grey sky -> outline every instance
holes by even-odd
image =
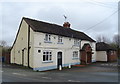
[[[2,37],[0,37],[0,39],[7,41],[8,45],[10,45],[11,46],[15,38],[16,34],[18,30],[19,25],[22,18],[23,17],[27,17],[47,22],[61,25],[63,24],[65,20],[64,21],[63,15],[65,15],[68,17],[67,22],[68,20],[71,24],[71,28],[81,31],[85,32],[88,35],[94,39],[99,35],[104,35],[111,39],[115,33],[116,35],[118,31],[117,12],[115,14],[114,12],[119,9],[117,9],[118,2],[119,0],[79,0],[66,0],[68,1],[60,0],[56,0],[58,1],[53,0],[49,0],[41,1],[37,0],[29,2],[15,2],[15,0],[11,1],[13,2],[1,2],[1,6],[0,12],[1,10],[2,14],[0,14],[0,18],[2,18],[2,30]],[[88,28],[95,25],[96,25],[96,26],[90,29]],[[99,23],[100,21],[101,23],[97,25],[96,24]],[[110,17],[108,16],[113,15]],[[109,19],[104,19],[107,18]]]

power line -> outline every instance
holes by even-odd
[[[94,4],[105,7],[115,9],[117,9],[117,6],[116,8],[110,5],[108,5],[104,3],[92,0],[92,2],[96,2],[91,4]]]
[[[92,29],[98,25],[102,23],[108,19],[110,18],[108,17],[110,17],[117,13],[120,9],[118,10],[117,10],[109,16],[96,24],[90,27],[83,31],[88,31],[88,30]]]

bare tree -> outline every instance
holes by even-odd
[[[116,44],[120,49],[120,35],[118,34],[116,35],[114,35],[113,39],[113,43]]]
[[[1,42],[0,40],[0,44],[3,48],[4,47],[7,45],[7,42],[3,40]]]
[[[100,35],[96,37],[96,41],[99,42],[101,42],[110,43],[110,39],[106,38],[108,37],[101,35],[103,36]]]
[[[97,36],[96,39],[97,42],[102,42],[102,40],[101,36]]]

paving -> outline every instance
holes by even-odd
[[[2,78],[3,82],[118,82],[118,67],[119,67],[117,63],[117,62],[108,63],[104,63],[98,62],[99,63],[94,63],[89,65],[79,66],[72,66],[72,68],[64,67],[61,71],[57,69],[53,70],[44,71],[40,72],[34,71],[33,70],[26,67],[16,65],[4,64],[1,66],[3,67],[1,73],[2,71]]]

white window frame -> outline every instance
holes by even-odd
[[[73,59],[78,59],[79,57],[79,52],[77,51],[73,51]]]
[[[63,42],[63,37],[62,36],[58,36],[58,45],[59,43],[62,44]]]
[[[44,50],[43,53],[43,57],[42,61],[45,62],[52,62],[52,51],[50,50]],[[45,55],[45,59],[44,61],[44,57]],[[48,56],[48,57],[47,58],[47,56]]]
[[[80,40],[78,39],[74,39],[74,44],[75,46],[79,46],[80,44]]]
[[[45,42],[51,42],[51,35],[49,34],[45,34],[45,40],[44,38]]]

